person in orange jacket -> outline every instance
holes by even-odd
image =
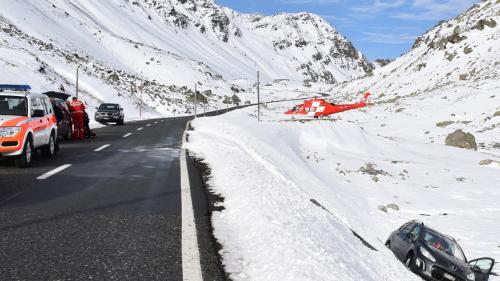
[[[83,140],[84,138],[84,119],[85,105],[75,97],[73,97],[72,101],[70,104],[70,108],[72,113],[73,123],[73,139],[78,139]]]

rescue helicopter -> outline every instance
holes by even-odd
[[[346,111],[365,107],[372,104],[368,103],[369,92],[366,92],[363,97],[361,101],[353,104],[336,104],[328,102],[324,99],[320,98],[316,98],[304,101],[304,104],[296,105],[291,109],[283,114],[290,115],[302,115],[316,118]]]

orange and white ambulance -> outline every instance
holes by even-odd
[[[14,158],[16,166],[23,168],[30,166],[35,150],[41,149],[44,157],[51,158],[56,154],[57,146],[57,121],[51,104],[49,98],[45,95],[30,92],[31,87],[27,85],[0,85],[0,158]]]

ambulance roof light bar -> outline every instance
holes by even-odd
[[[31,86],[27,85],[16,85],[4,84],[0,84],[0,92],[9,90],[12,91],[21,91],[26,92],[31,90]]]

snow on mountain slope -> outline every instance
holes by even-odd
[[[469,259],[487,256],[500,260],[500,207],[500,84],[499,80],[500,48],[499,39],[500,1],[488,0],[480,3],[455,19],[441,23],[421,37],[407,54],[385,66],[375,70],[373,75],[347,82],[333,89],[335,103],[358,99],[361,91],[370,90],[373,94],[373,106],[332,116],[323,120],[292,120],[283,114],[292,104],[270,104],[262,110],[262,123],[255,122],[256,108],[251,108],[217,117],[194,120],[187,148],[209,166],[212,175],[208,182],[214,193],[222,195],[224,210],[215,213],[213,219],[216,237],[223,246],[222,255],[226,269],[234,280],[409,280],[415,277],[399,265],[383,245],[389,233],[410,219],[417,219],[457,239]],[[458,129],[473,133],[478,144],[478,151],[445,146],[445,136]],[[350,227],[381,252],[374,252],[367,249],[348,231]],[[499,277],[491,276],[489,280],[498,281]],[[324,209],[309,200],[315,199]]]
[[[347,98],[357,98],[358,92],[369,90],[374,94],[373,100],[377,105],[366,117],[379,124],[381,134],[392,134],[405,127],[413,128],[413,138],[426,141],[443,143],[446,135],[459,128],[475,134],[480,149],[486,149],[500,156],[500,119],[494,115],[500,110],[500,25],[500,2],[493,0],[486,0],[476,5],[455,19],[442,22],[425,34],[419,37],[410,51],[385,67],[375,69],[373,76],[346,83],[337,89],[338,99]],[[393,113],[381,119],[380,113],[387,111]]]
[[[437,26],[418,38],[411,50],[385,67],[377,69],[372,77],[358,79],[348,86],[349,89],[360,87],[369,88],[384,94],[385,100],[398,96],[420,96],[437,89],[446,89],[458,86],[464,86],[475,88],[482,86],[491,80],[497,80],[500,75],[499,68],[500,49],[498,45],[500,30],[497,23],[500,17],[500,2],[493,0],[486,0],[474,6],[466,12],[454,19],[440,22]]]
[[[213,192],[222,196],[224,210],[213,214],[214,235],[223,246],[221,253],[225,269],[234,281],[245,280],[259,281],[269,280],[296,281],[315,280],[419,280],[394,259],[382,242],[386,235],[379,227],[372,229],[374,223],[383,221],[383,230],[388,231],[400,222],[393,221],[391,226],[385,223],[387,219],[374,207],[363,206],[365,199],[356,199],[354,195],[342,198],[342,191],[355,193],[361,191],[353,185],[344,182],[335,170],[336,163],[348,159],[351,149],[360,149],[358,145],[369,143],[363,133],[349,123],[338,129],[330,124],[313,124],[266,122],[257,124],[253,108],[226,114],[220,117],[196,119],[192,124],[194,131],[190,131],[187,147],[195,156],[201,158],[211,168],[209,184]],[[353,235],[349,227],[356,223],[355,231],[360,231],[379,251],[372,251]],[[333,154],[338,144],[350,142],[350,146],[337,155]],[[336,139],[329,143],[329,138],[337,138],[341,135],[352,139]],[[328,211],[313,203],[311,199],[324,206]],[[351,212],[347,211],[355,206],[362,208]],[[363,162],[358,157],[350,162]],[[318,170],[320,163],[324,169]],[[364,220],[354,222],[359,217]],[[371,222],[365,226],[361,222]]]
[[[281,113],[292,104],[277,105],[271,103],[263,113],[263,122],[259,123],[255,120],[256,108],[250,108],[216,117],[196,119],[192,124],[194,130],[189,132],[189,141],[186,146],[194,156],[203,160],[210,169],[209,185],[212,191],[224,198],[221,204],[223,211],[213,213],[214,234],[223,247],[221,251],[225,268],[233,280],[419,280],[401,265],[384,245],[389,234],[408,220],[417,219],[432,227],[457,239],[469,259],[487,256],[500,260],[500,229],[497,224],[500,219],[500,165],[479,165],[481,161],[494,156],[486,152],[476,152],[412,139],[414,129],[400,124],[397,134],[380,134],[378,123],[368,120],[356,121],[368,113],[361,111],[346,112],[341,118],[298,122],[290,120]],[[348,229],[353,229],[380,252],[370,251]],[[377,111],[380,118],[386,118],[391,112]],[[424,112],[432,115],[431,108]]]
[[[331,83],[347,80],[368,73],[372,68],[363,55],[353,48],[352,44],[321,18],[307,14],[285,14],[269,17],[250,15],[241,15],[229,9],[217,6],[212,0],[149,0],[71,1],[67,0],[21,1],[0,0],[0,51],[7,53],[16,52],[14,57],[4,59],[0,65],[2,74],[12,79],[2,82],[34,84],[35,90],[47,90],[62,87],[69,92],[74,92],[74,72],[78,65],[82,71],[82,88],[85,99],[92,104],[114,100],[126,103],[129,108],[137,108],[139,94],[131,91],[133,85],[138,87],[144,79],[144,98],[151,114],[187,113],[192,105],[194,83],[203,94],[198,100],[208,101],[209,108],[214,108],[224,96],[231,97],[235,94],[243,101],[250,100],[254,92],[233,85],[233,81],[244,79],[254,80],[255,72],[260,69],[262,80],[283,79]],[[29,81],[15,74],[21,71],[39,77]],[[35,60],[38,64],[25,63]],[[48,72],[40,71],[42,67]]]

